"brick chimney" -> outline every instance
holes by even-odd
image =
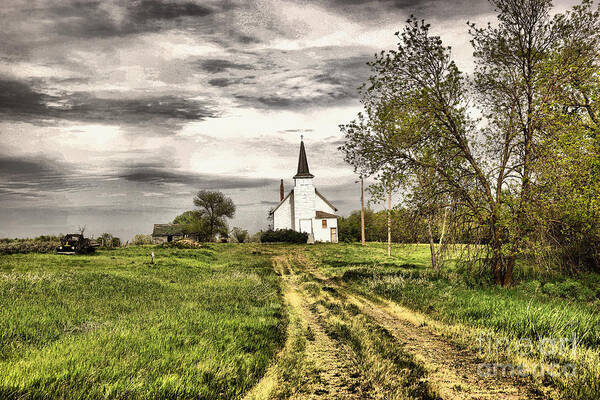
[[[280,184],[280,201],[283,201],[284,197],[284,186],[283,179],[281,179]]]

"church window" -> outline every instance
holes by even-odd
[[[324,219],[322,221],[322,228],[327,228],[327,221],[328,220]]]

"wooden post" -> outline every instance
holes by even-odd
[[[392,184],[388,185],[388,207],[387,218],[388,238],[388,257],[391,256],[391,202],[392,198],[391,189],[391,185]]]
[[[155,257],[154,252],[151,252],[151,264],[154,264],[154,259]]]
[[[365,233],[365,217],[364,196],[364,179],[361,175],[361,240],[362,246],[366,246]]]

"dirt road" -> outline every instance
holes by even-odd
[[[274,266],[281,278],[288,319],[288,327],[286,343],[266,375],[245,398],[250,399],[286,398],[297,399],[311,399],[316,398],[339,399],[528,399],[548,398],[530,380],[498,377],[488,378],[479,376],[478,366],[481,362],[475,351],[457,346],[428,327],[421,316],[405,308],[372,296],[368,298],[325,276],[314,266],[301,250],[273,254]]]

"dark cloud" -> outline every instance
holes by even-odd
[[[169,22],[187,25],[193,28],[198,19],[210,18],[214,14],[220,12],[221,8],[208,6],[204,4],[189,1],[183,2],[152,0],[131,1],[125,7],[105,1],[64,1],[60,5],[43,9],[33,9],[34,13],[53,17],[54,32],[64,36],[83,38],[106,38],[168,29],[172,27]],[[112,7],[115,13],[123,16],[117,20],[110,11]]]
[[[426,18],[430,19],[437,18],[442,19],[460,16],[468,17],[490,12],[494,9],[487,0],[296,0],[297,2],[307,4],[317,4],[333,10],[340,14],[345,15],[357,21],[367,24],[379,24],[382,18],[389,18],[395,15],[394,11],[399,12],[406,16],[412,14],[419,18]]]
[[[157,185],[170,184],[178,184],[191,185],[197,189],[239,189],[258,188],[275,184],[276,180],[260,178],[249,178],[230,176],[224,176],[208,174],[199,174],[191,172],[187,173],[172,169],[166,168],[157,168],[139,167],[135,167],[125,169],[117,176],[128,181],[145,183]]]
[[[216,111],[201,102],[172,96],[126,99],[97,98],[86,94],[79,94],[68,99],[64,108],[58,110],[59,114],[66,118],[78,120],[117,121],[128,123],[144,123],[148,121],[167,120],[171,119],[182,120],[194,120],[198,121],[217,116]]]
[[[199,62],[200,68],[207,72],[214,73],[219,73],[224,72],[228,70],[252,70],[255,68],[251,65],[247,64],[242,64],[222,59],[209,59],[207,60],[203,60]]]
[[[236,79],[220,78],[216,78],[208,81],[208,82],[211,86],[220,87],[226,87],[235,84],[239,82],[240,81]]]
[[[60,174],[66,169],[64,165],[56,161],[41,157],[18,157],[7,155],[0,155],[0,174],[4,177],[23,177],[44,176]]]
[[[206,103],[173,96],[161,96],[137,98],[101,98],[89,93],[82,92],[57,96],[52,96],[35,89],[26,82],[5,79],[0,81],[0,114],[4,115],[6,119],[62,119],[82,121],[96,121],[119,122],[129,124],[165,123],[172,120],[189,121],[198,121],[218,116],[218,112]]]
[[[0,113],[21,115],[26,114],[43,114],[47,112],[46,102],[51,99],[50,96],[45,95],[32,89],[32,87],[27,83],[14,80],[0,79]]]
[[[167,2],[156,0],[144,0],[131,3],[128,7],[133,21],[137,23],[144,23],[153,20],[165,20],[176,19],[184,17],[205,17],[212,14],[216,11],[210,7],[192,2]]]
[[[0,153],[0,198],[42,198],[51,192],[62,192],[83,190],[92,186],[93,182],[74,165],[52,159],[42,155],[14,156]]]

